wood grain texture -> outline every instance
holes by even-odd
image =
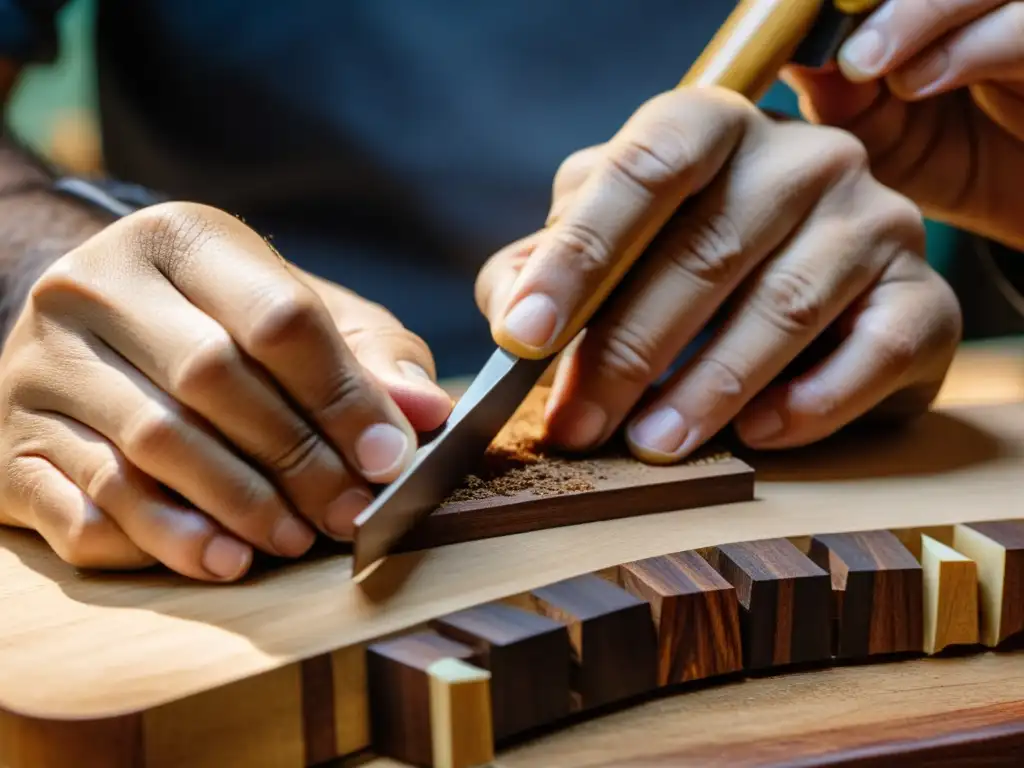
[[[471,542],[390,558],[368,583],[352,583],[349,557],[338,555],[260,574],[239,585],[209,587],[160,573],[102,574],[76,572],[59,561],[39,538],[21,531],[0,530],[0,678],[0,708],[23,715],[53,719],[102,719],[134,713],[346,646],[415,627],[438,616],[631,560],[736,541],[877,528],[925,526],[1019,517],[1021,464],[1024,459],[1024,405],[1014,404],[927,414],[904,430],[874,437],[846,435],[812,449],[758,457],[758,500]],[[951,382],[970,374],[985,387],[1000,379],[968,357]]]
[[[331,655],[321,655],[302,662],[300,666],[301,684],[301,709],[306,763],[316,765],[336,757],[340,754],[338,747],[336,730],[334,678]]]
[[[529,601],[534,610],[567,625],[572,649],[571,685],[574,710],[585,710],[628,699],[649,692],[657,686],[658,653],[655,631],[649,604],[597,575],[589,574],[536,589],[529,594]]]
[[[658,668],[658,681],[661,686],[713,677],[742,669],[742,651],[736,590],[696,552],[681,552],[621,565],[619,571],[620,584],[628,591],[649,603],[657,633],[659,661]]]
[[[933,657],[893,663],[847,666],[752,679],[663,698],[587,721],[500,754],[501,768],[629,766],[660,766],[741,768],[771,766],[982,766],[1020,766],[1020,743],[1014,744],[1012,730],[1020,731],[1024,704],[1024,654],[986,654],[953,658]]]
[[[140,763],[147,768],[222,768],[226,766],[244,766],[248,768],[303,768],[306,764],[303,717],[302,677],[299,665],[292,665],[147,711],[143,717],[144,760]]]
[[[433,768],[471,768],[488,764],[494,759],[494,740],[491,711],[490,673],[453,658],[446,658],[431,664],[427,670],[429,682],[430,714]]]
[[[369,695],[367,677],[366,648],[360,644],[339,649],[330,654],[331,660],[332,690],[334,697],[332,709],[334,716],[334,743],[337,756],[350,754],[368,748],[371,742],[370,730]]]
[[[920,540],[924,601],[924,649],[926,653],[932,654],[954,645],[972,645],[979,642],[979,583],[976,563],[950,547],[926,535],[920,535]]]
[[[954,532],[953,548],[977,562],[981,604],[981,642],[993,647],[1024,630],[1024,523],[1017,521],[998,521],[956,525]]]
[[[430,708],[430,687],[428,671],[432,664],[443,659],[455,659],[472,664],[475,654],[474,649],[443,637],[433,631],[424,631],[369,645],[367,649],[367,669],[370,694],[371,728],[373,748],[377,753],[420,766],[431,766],[434,754]]]
[[[570,710],[570,646],[567,628],[563,623],[508,605],[493,603],[467,609],[435,620],[432,625],[438,633],[474,648],[476,662],[490,672],[494,736],[499,741],[539,726],[549,724],[566,716]]]
[[[139,768],[143,752],[141,714],[95,721],[47,720],[23,716],[0,710],[0,765],[4,768]]]
[[[744,668],[752,670],[825,660],[831,656],[832,608],[831,580],[828,573],[813,562],[786,538],[724,545],[710,549],[708,560],[735,587],[740,608]]]
[[[537,495],[527,490],[515,495],[459,502],[437,509],[396,546],[396,551],[411,551],[444,545],[566,526],[754,500],[754,470],[741,460],[733,457],[703,463],[668,466],[646,466],[631,457],[601,459],[598,475],[593,481],[594,490],[568,492],[557,495]]]
[[[921,652],[923,648],[923,586],[921,565],[895,535],[888,531],[816,535],[812,538],[810,558],[830,573],[836,601],[835,653],[839,658],[856,659],[878,654]]]

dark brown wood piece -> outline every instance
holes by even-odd
[[[476,660],[474,649],[430,631],[423,631],[371,645],[367,648],[367,671],[370,695],[371,724],[373,748],[379,754],[419,766],[430,766],[433,758],[430,713],[429,682],[426,669],[435,662],[449,657],[472,663]]]
[[[658,683],[668,685],[730,673],[742,669],[742,651],[736,590],[696,552],[684,552],[651,558],[622,565],[618,571],[620,582],[625,589],[649,603],[657,633],[659,656]]]
[[[535,590],[529,594],[535,610],[568,626],[573,658],[571,685],[573,696],[573,709],[588,709],[632,698],[650,691],[657,686],[657,643],[650,607],[646,602],[604,579],[589,573]]]
[[[477,664],[491,672],[491,694],[494,735],[496,741],[561,719],[569,713],[570,697],[570,648],[567,627],[562,623],[506,604],[492,603],[464,610],[432,621],[433,628],[443,635],[473,648]]]
[[[528,491],[514,495],[454,503],[440,508],[422,522],[397,545],[396,551],[407,551],[578,524],[744,501],[754,500],[754,469],[733,456],[703,463],[657,467],[644,465],[631,457],[594,459],[601,464],[593,479],[594,489],[553,495],[536,495]]]
[[[762,669],[788,664],[820,661],[831,657],[831,582],[829,574],[813,562],[785,538],[718,546],[708,552],[709,561],[735,587],[740,607],[744,667],[749,670]]]
[[[810,558],[830,573],[835,596],[836,634],[834,649],[836,657],[851,659],[872,655],[923,651],[923,579],[921,566],[911,552],[889,531],[817,535],[811,541]]]
[[[315,765],[338,757],[334,708],[335,698],[331,654],[324,654],[301,662],[301,675],[303,738],[305,745],[307,765]]]

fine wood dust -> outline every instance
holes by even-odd
[[[488,448],[476,473],[469,475],[461,487],[455,490],[441,505],[513,495],[526,491],[542,496],[594,490],[594,480],[602,479],[598,463],[557,455],[544,445],[544,411],[549,391],[547,387],[537,387],[530,394]]]

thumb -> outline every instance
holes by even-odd
[[[786,67],[780,74],[780,78],[795,91],[798,97],[801,114],[810,122],[844,128],[856,134],[858,126],[871,117],[872,107],[887,94],[882,93],[884,86],[879,80],[856,84],[850,81],[833,65],[825,69],[815,69],[793,66]]]

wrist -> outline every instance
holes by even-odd
[[[100,231],[110,222],[110,218],[82,204],[55,194],[46,189],[29,188],[3,197],[0,221],[0,342],[5,341],[24,304],[33,284],[53,263]]]

